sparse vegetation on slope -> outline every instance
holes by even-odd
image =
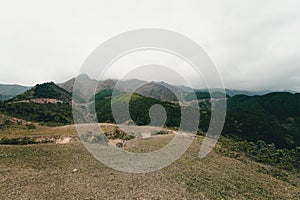
[[[252,161],[243,161],[217,154],[213,151],[204,159],[198,159],[198,153],[202,140],[200,136],[181,158],[169,166],[161,170],[145,174],[132,174],[116,171],[98,162],[84,147],[79,141],[65,144],[38,144],[22,146],[10,145],[0,145],[0,166],[1,172],[0,189],[0,199],[109,199],[201,199],[298,199],[300,192],[297,183],[297,176],[289,172],[284,172],[287,177],[283,180],[284,173],[280,172],[280,177],[276,176],[276,168],[270,168],[266,165],[258,164]],[[172,139],[172,135],[159,135],[151,138],[129,140],[125,145],[124,149],[133,152],[148,152],[164,146]],[[43,135],[76,134],[74,127],[67,126],[54,128],[44,127],[38,127],[38,133]],[[20,135],[28,135],[28,131],[24,129]],[[37,134],[35,130],[31,133]]]

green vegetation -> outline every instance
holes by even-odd
[[[63,102],[68,103],[71,101],[71,94],[65,90],[61,88],[52,82],[50,82],[48,83],[38,84],[34,87],[21,94],[10,100],[10,102],[13,102],[25,100],[31,100],[35,98],[46,98],[59,100]]]
[[[152,82],[145,84],[138,88],[137,89],[135,92],[136,93],[143,96],[152,98],[157,99],[161,101],[176,102],[178,102],[178,98],[177,97],[173,92],[173,91],[177,91],[177,88],[166,83],[162,82],[156,83],[158,82]]]
[[[8,100],[12,98],[12,96],[11,96],[0,94],[0,101],[3,101]]]
[[[228,135],[233,135],[238,136],[250,141],[264,140],[268,143],[274,143],[277,148],[287,148],[291,149],[300,146],[300,94],[280,93],[272,93],[267,95],[250,97],[243,95],[238,95],[233,97],[228,100],[228,105],[227,116],[223,134]]]
[[[126,101],[130,98],[129,105],[129,110],[132,120],[138,125],[146,125],[150,123],[149,110],[153,105],[158,104],[162,105],[166,110],[167,114],[166,127],[178,127],[180,123],[180,109],[179,105],[172,103],[167,102],[163,102],[159,100],[147,97],[144,97],[138,94],[132,94],[131,99],[129,94],[118,92],[119,95],[116,96],[113,103],[118,107],[123,108]],[[96,95],[95,99],[96,105],[96,110],[99,123],[100,122],[110,122],[114,123],[115,121],[112,115],[111,106],[111,100],[112,90],[106,90]],[[118,119],[122,122],[126,122],[128,119],[124,115],[124,118]]]
[[[268,144],[273,143],[276,148],[281,148],[294,149],[300,146],[300,94],[280,93],[272,93],[261,96],[253,96],[237,95],[228,99],[228,105],[226,121],[222,134],[228,136],[235,136],[254,143],[261,139]],[[70,124],[73,122],[71,105],[66,103],[47,104],[49,103],[40,104],[32,102],[27,103],[13,102],[17,100],[41,97],[56,98],[66,101],[70,100],[70,94],[53,83],[47,83],[38,85],[13,99],[12,102],[0,102],[0,113],[38,123],[49,125],[59,125]],[[194,112],[193,108],[189,107],[180,107],[178,103],[161,101],[160,100],[135,94],[130,95],[124,92],[115,90],[116,97],[113,102],[116,107],[124,108],[124,104],[130,97],[129,106],[129,111],[133,122],[139,125],[146,125],[150,123],[149,110],[153,105],[158,104],[162,105],[166,109],[167,118],[165,126],[171,128],[178,128],[180,124],[182,110]],[[111,103],[112,90],[104,90],[95,95],[95,105],[98,121],[103,122],[116,123],[111,111]],[[211,111],[211,102],[207,99],[210,95],[206,92],[196,92],[197,98],[206,100],[200,102],[196,102],[200,108],[200,118],[199,131],[206,132],[210,123]],[[120,116],[119,122],[132,123],[127,116]],[[2,128],[8,124],[1,124]],[[188,100],[190,95],[186,95]]]
[[[168,131],[164,131],[162,130],[156,133],[153,134],[155,135],[165,135],[170,133]]]
[[[21,145],[36,144],[37,142],[33,140],[34,139],[28,137],[16,138],[8,138],[4,137],[0,139],[0,145]]]
[[[219,141],[221,146],[214,149],[218,152],[224,155],[236,158],[242,158],[242,154],[243,155],[257,162],[275,166],[282,169],[289,170],[300,171],[300,147],[293,149],[285,149],[287,148],[280,149],[276,148],[274,144],[266,144],[263,140],[259,140],[256,142],[249,142],[245,140],[241,140],[238,138],[221,137]]]
[[[185,96],[185,100],[187,101],[200,100],[207,100],[211,98],[211,96],[209,92],[193,92],[195,93],[190,93]],[[213,92],[212,94],[212,98],[224,98],[224,97],[228,98],[231,96],[227,95],[223,94],[225,93],[219,92]]]
[[[0,102],[0,112],[9,116],[12,116],[29,121],[43,123],[49,125],[56,125],[54,126],[69,124],[73,122],[72,117],[72,112],[70,104],[61,103],[53,104],[48,103],[46,104],[40,104],[31,102],[25,103],[6,103]]]
[[[135,136],[131,135],[128,134],[123,131],[117,127],[116,127],[111,131],[106,132],[103,134],[94,134],[93,132],[89,131],[85,134],[83,134],[79,137],[85,142],[94,143],[107,144],[109,139],[115,140],[116,139],[120,139],[124,141],[127,141],[135,138]]]

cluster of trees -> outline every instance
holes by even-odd
[[[300,146],[292,149],[282,148],[276,148],[273,143],[269,144],[262,140],[259,140],[255,142],[249,142],[236,137],[221,137],[220,141],[221,147],[216,148],[217,151],[228,156],[235,157],[239,157],[241,153],[255,161],[271,165],[273,165],[282,169],[300,171]]]
[[[71,101],[71,94],[62,88],[61,88],[54,83],[53,82],[49,82],[49,83],[38,84],[32,88],[23,93],[19,95],[18,95],[9,101],[16,102],[14,101],[29,100],[33,98],[43,98],[56,99],[64,102],[67,103]]]
[[[73,123],[71,105],[69,104],[64,103],[50,104],[51,103],[45,104],[40,104],[31,102],[27,103],[8,103],[0,102],[0,113],[6,114],[7,115],[12,116],[29,121],[36,122],[44,123],[48,125],[62,125],[69,124]]]
[[[16,138],[9,138],[5,137],[0,139],[0,145],[21,145],[36,144],[37,142],[33,139],[28,137]]]
[[[153,105],[158,104],[162,105],[166,110],[167,115],[167,119],[165,125],[169,127],[178,127],[180,123],[180,119],[181,113],[179,105],[172,103],[166,102],[151,98],[142,96],[138,94],[133,94],[129,102],[129,110],[131,117],[135,124],[140,125],[145,125],[149,124],[151,120],[149,116],[149,110]],[[114,123],[115,120],[112,114],[111,105],[111,98],[112,92],[110,89],[99,94],[95,98],[95,104],[97,116],[99,122],[110,122]],[[124,108],[124,104],[128,98],[128,94],[122,93],[120,92],[118,98],[117,96],[117,101],[114,102],[115,106],[119,106],[120,108]],[[125,122],[129,120],[125,115],[124,118],[120,119],[121,121]]]
[[[272,93],[267,95],[250,97],[243,95],[238,95],[233,97],[228,100],[227,116],[223,134],[228,135],[233,135],[241,137],[250,141],[264,140],[268,143],[274,143],[276,147],[283,148],[287,148],[291,149],[300,146],[300,94],[280,93]]]

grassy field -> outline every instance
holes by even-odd
[[[161,170],[144,174],[130,174],[113,170],[98,162],[84,147],[80,141],[76,140],[66,144],[53,144],[13,145],[0,145],[0,152],[0,199],[300,199],[299,174],[291,174],[288,181],[284,181],[271,176],[261,169],[268,169],[269,167],[247,159],[239,160],[223,156],[212,151],[205,159],[201,160],[197,157],[202,138],[198,137],[184,155],[171,165]],[[75,136],[76,132],[73,126],[57,127],[48,127],[38,126],[30,131],[24,127],[20,128],[16,127],[1,131],[0,137],[39,136]],[[130,140],[126,142],[124,148],[129,151],[138,152],[146,152],[155,150],[168,143],[172,139],[171,135],[160,135],[148,138]]]

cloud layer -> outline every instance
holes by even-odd
[[[83,62],[92,51],[101,43],[113,36],[129,30],[149,27],[169,29],[179,32],[189,37],[202,46],[213,60],[223,77],[226,88],[255,90],[270,89],[291,89],[300,91],[300,5],[299,1],[254,0],[242,1],[237,0],[219,1],[215,0],[209,1],[161,1],[157,0],[151,1],[132,0],[124,1],[80,1],[62,0],[46,1],[30,0],[26,1],[17,0],[13,1],[1,1],[0,6],[0,83],[16,83],[30,85],[45,81],[52,81],[60,82],[77,75]]]

